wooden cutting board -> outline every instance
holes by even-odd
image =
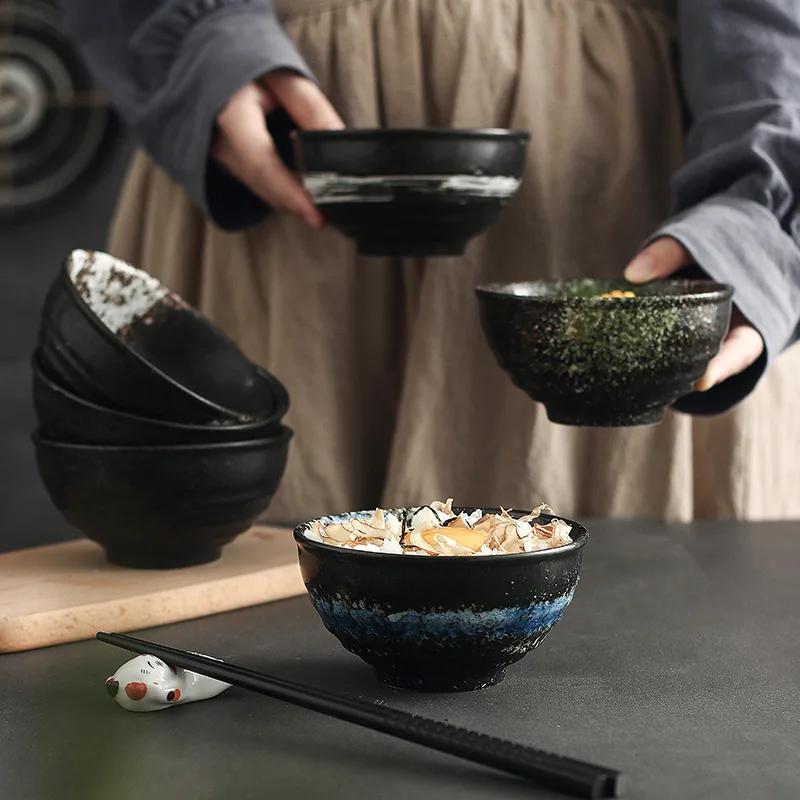
[[[298,565],[296,546],[290,529],[255,527],[224,548],[222,558],[214,563],[178,570],[131,570],[109,564],[99,546],[86,539],[0,554],[0,653],[8,653],[92,638],[101,630],[123,632],[191,619],[295,596],[305,593]]]

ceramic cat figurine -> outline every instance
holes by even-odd
[[[212,698],[229,688],[229,684],[186,670],[168,665],[161,660],[149,655],[140,655],[122,665],[106,682],[106,691],[124,709],[136,712],[156,711],[176,705]]]

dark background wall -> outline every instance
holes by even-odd
[[[106,232],[129,158],[130,146],[122,138],[101,174],[70,198],[35,221],[20,223],[0,223],[0,268],[2,272],[2,301],[0,317],[0,551],[74,538],[79,534],[70,530],[53,509],[36,475],[33,451],[29,436],[35,425],[30,393],[29,360],[35,346],[39,312],[47,289],[65,255],[75,247],[104,249]]]

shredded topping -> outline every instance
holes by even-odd
[[[553,514],[544,504],[522,517],[514,518],[503,508],[500,514],[485,514],[480,508],[468,514],[454,512],[452,498],[445,503],[436,501],[428,505],[401,511],[373,510],[370,520],[354,516],[342,522],[315,521],[305,534],[307,538],[321,543],[358,550],[418,556],[460,556],[513,554],[545,550],[563,546],[572,542],[570,524],[556,518],[546,523],[536,522],[544,514]]]

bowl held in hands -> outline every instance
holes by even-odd
[[[550,421],[566,425],[603,427],[659,424],[670,404],[692,391],[693,384],[703,375],[712,357],[718,352],[730,323],[733,289],[707,281],[670,280],[636,287],[619,280],[586,280],[538,281],[481,286],[476,288],[484,334],[499,364],[516,385],[545,407]],[[611,292],[618,296],[602,297]]]
[[[372,130],[304,131],[295,133],[296,160],[305,186],[328,223],[356,242],[360,254],[369,256],[408,257],[456,256],[463,253],[469,240],[488,228],[515,194],[522,179],[529,134],[521,131],[421,129],[417,130]]]

